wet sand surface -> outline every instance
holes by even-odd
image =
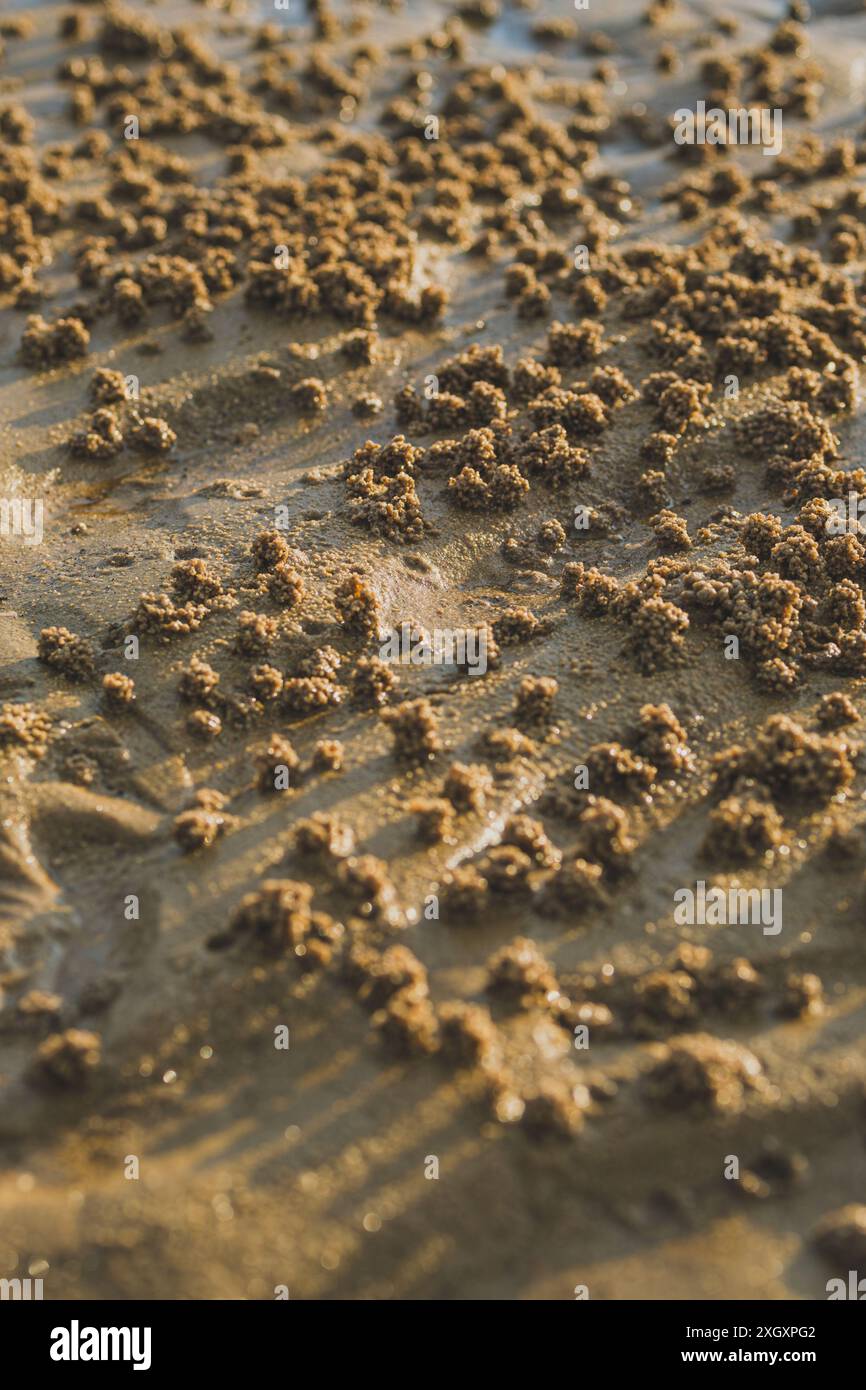
[[[866,556],[856,535],[828,532],[829,502],[865,490],[858,370],[866,352],[862,275],[866,248],[866,10],[817,2],[803,24],[775,4],[700,5],[572,4],[262,5],[31,5],[0,16],[0,498],[44,504],[42,543],[6,533],[0,544],[0,1277],[43,1276],[48,1298],[461,1299],[824,1298],[826,1281],[866,1258],[864,1195],[863,695]],[[782,153],[678,145],[665,121],[680,107],[750,105],[764,96],[785,115]],[[481,635],[489,669],[376,663],[384,635],[401,627]],[[781,891],[782,925],[677,920],[677,894],[696,886]]]

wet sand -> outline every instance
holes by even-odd
[[[43,1276],[48,1298],[368,1298],[707,1298],[821,1299],[846,1247],[813,1238],[818,1221],[863,1194],[864,973],[862,555],[828,543],[821,510],[862,466],[863,79],[866,11],[821,3],[770,74],[786,107],[777,202],[759,184],[777,165],[758,150],[683,152],[663,122],[723,88],[747,102],[783,6],[731,7],[739,32],[721,32],[713,8],[684,4],[647,26],[639,4],[502,6],[488,24],[447,5],[319,7],[319,21],[297,0],[287,16],[261,6],[145,5],[109,40],[101,4],[29,6],[34,31],[5,37],[0,109],[24,107],[35,125],[3,164],[3,243],[14,262],[0,307],[0,496],[44,502],[43,543],[0,539],[0,1077],[0,1277]],[[384,633],[406,621],[430,631],[484,630],[500,652],[485,675],[404,664],[377,708],[364,684]],[[724,888],[783,890],[783,929],[677,922],[674,894],[701,881]],[[21,361],[28,316],[86,318],[87,350],[55,365]],[[140,85],[150,64],[180,63],[197,130],[148,130],[161,111]],[[101,405],[91,393],[99,368],[138,378],[140,397]],[[117,671],[135,681],[130,705],[106,696],[102,678]],[[92,117],[72,123],[72,87],[96,91]],[[346,337],[375,330],[370,363],[348,354]],[[407,757],[383,713],[426,699],[402,715]],[[561,376],[522,386],[520,360]],[[578,24],[559,39],[534,27],[555,17]],[[75,11],[82,36],[58,38],[59,15]],[[141,139],[125,141],[122,117],[141,110]],[[320,742],[342,744],[339,769],[324,767]],[[602,325],[576,342],[552,324]],[[177,33],[185,23],[228,74]],[[664,43],[680,58],[671,74],[655,67]],[[114,75],[58,66],[99,58]],[[404,436],[391,457],[357,451]],[[31,224],[9,224],[9,208],[25,200]],[[109,142],[74,152],[93,129]],[[290,788],[267,790],[282,765]]]

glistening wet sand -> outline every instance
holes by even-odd
[[[730,5],[734,25],[699,6],[454,4],[300,6],[285,15],[263,7],[35,5],[1,21],[0,114],[0,497],[44,505],[42,544],[0,542],[0,1128],[0,1276],[43,1276],[46,1297],[243,1298],[574,1298],[815,1298],[863,1257],[863,1223],[835,1211],[863,1198],[862,736],[866,557],[858,535],[827,530],[830,501],[864,493],[859,377],[866,341],[863,301],[866,15],[852,5],[818,5],[805,23]],[[784,114],[782,153],[677,144],[666,118],[701,98],[724,109],[761,101]],[[487,671],[380,662],[380,636],[401,627],[482,635]],[[782,892],[782,927],[676,920],[677,893],[696,886]]]

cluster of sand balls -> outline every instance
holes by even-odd
[[[857,406],[856,364],[866,349],[863,297],[841,270],[866,252],[862,198],[855,186],[799,211],[792,225],[827,252],[762,240],[736,208],[773,212],[778,191],[707,147],[683,152],[684,172],[666,195],[683,220],[713,223],[684,247],[617,246],[614,228],[640,212],[625,180],[596,171],[599,147],[612,124],[610,39],[545,16],[531,26],[539,44],[576,44],[600,60],[567,121],[541,120],[525,73],[472,63],[459,20],[418,42],[412,64],[447,55],[461,64],[437,99],[443,138],[420,139],[427,108],[418,71],[380,113],[383,132],[339,125],[367,102],[380,53],[357,43],[346,62],[327,45],[354,32],[321,4],[312,17],[319,44],[300,62],[272,24],[254,31],[255,83],[249,85],[189,33],[121,8],[60,22],[65,39],[93,31],[99,56],[69,57],[60,69],[73,119],[83,126],[136,109],[145,139],[120,149],[91,129],[69,149],[38,157],[26,111],[3,106],[1,285],[24,311],[40,305],[44,239],[73,232],[79,302],[48,318],[32,313],[21,332],[20,360],[42,372],[88,356],[93,335],[110,324],[126,334],[168,320],[190,345],[208,342],[213,309],[236,293],[252,315],[283,322],[337,319],[343,369],[360,372],[376,360],[381,335],[401,326],[435,327],[449,307],[444,287],[420,283],[419,238],[496,263],[517,318],[547,334],[543,346],[509,364],[500,345],[475,343],[439,364],[434,393],[400,385],[381,441],[359,445],[343,467],[344,517],[367,544],[418,546],[429,537],[434,494],[474,523],[567,504],[592,487],[593,544],[617,510],[600,495],[621,428],[640,426],[622,517],[639,521],[642,572],[624,579],[607,553],[586,561],[557,515],[540,522],[531,543],[503,542],[506,562],[554,575],[561,601],[555,618],[510,605],[487,625],[489,664],[507,679],[524,643],[537,642],[538,664],[512,682],[511,726],[485,730],[482,763],[451,762],[430,794],[407,801],[425,842],[451,842],[490,808],[497,775],[527,758],[568,719],[567,678],[544,672],[544,640],[557,625],[615,624],[640,675],[657,678],[684,659],[696,630],[736,638],[762,686],[781,697],[817,671],[866,672],[866,548],[855,535],[829,535],[826,502],[866,485],[866,474],[844,468],[837,417]],[[250,753],[258,792],[295,791],[308,769],[279,722],[330,714],[347,700],[386,734],[406,779],[441,771],[441,713],[424,694],[399,700],[397,675],[371,651],[385,614],[371,573],[344,569],[329,594],[335,622],[322,646],[305,645],[293,626],[316,593],[312,570],[275,529],[252,536],[254,583],[230,583],[201,557],[179,561],[165,588],[142,593],[126,630],[163,644],[218,630],[226,659],[184,650],[175,685],[193,737],[219,738],[228,724],[267,717],[271,734]],[[330,876],[328,889],[353,909],[349,927],[314,907],[314,887],[300,878],[268,877],[244,895],[213,944],[339,968],[388,1045],[482,1068],[495,1115],[572,1136],[582,1127],[587,1099],[561,1077],[526,1087],[508,1069],[502,1035],[486,1004],[434,1001],[423,961],[387,936],[397,897],[387,870],[334,815],[318,813],[296,822],[291,851]],[[506,816],[499,841],[443,877],[443,920],[460,924],[506,903],[584,914],[604,907],[638,850],[640,808],[694,764],[685,728],[667,703],[645,703],[634,728],[585,751],[592,794],[541,804],[569,828],[558,845],[540,814]],[[746,1048],[697,1030],[707,1009],[732,1013],[757,998],[764,984],[748,960],[719,964],[692,950],[630,982],[620,998],[576,997],[535,943],[522,935],[492,954],[485,989],[495,1006],[544,1011],[569,1028],[577,1017],[644,1037],[678,1033],[652,1051],[644,1086],[657,1103],[735,1115],[764,1089],[761,1062]],[[839,799],[854,782],[856,746],[838,731],[857,721],[856,709],[842,691],[822,697],[815,732],[782,712],[718,758],[704,852],[723,861],[765,861],[786,845],[785,819],[797,807]],[[814,114],[820,92],[798,7],[746,61],[710,53],[701,77],[726,104],[769,99],[791,114]],[[168,455],[177,441],[171,423],[128,402],[121,373],[100,368],[91,380],[91,411],[67,443],[84,465],[116,459],[125,446]],[[741,472],[759,461],[793,522],[759,511],[716,531],[695,522],[683,483],[713,432],[737,457],[699,472],[702,491],[736,492]],[[863,155],[857,143],[808,137],[773,169],[784,188],[856,172]],[[210,848],[239,824],[224,793],[204,787],[171,826],[181,852]],[[51,625],[40,632],[37,657],[49,671],[81,686],[93,681],[104,660],[97,641]],[[68,1029],[39,1048],[33,1075],[75,1084],[99,1063],[99,1037]],[[322,159],[311,176],[268,177],[257,162],[257,151],[290,147],[297,134],[284,115],[317,128]],[[23,702],[0,711],[0,749],[45,754],[53,728],[47,717]],[[211,187],[196,187],[193,167],[158,141],[196,131],[224,149],[227,172]],[[285,392],[292,411],[317,428],[332,406],[331,378],[303,369]],[[773,373],[774,394],[723,428],[721,382],[733,373],[746,388]],[[821,980],[791,973],[780,1008],[793,1018],[821,1010]],[[137,688],[120,670],[102,676],[103,707],[117,720],[133,710]],[[103,192],[68,199],[55,188],[74,165],[107,170]],[[618,317],[656,369],[639,379],[609,325]],[[308,766],[328,776],[344,765],[341,741],[319,737]],[[561,243],[577,222],[592,254],[592,274],[579,270]],[[830,1225],[821,1239],[836,1250],[860,1227],[853,1218]],[[478,0],[460,13],[483,25],[500,11],[496,0]],[[384,414],[381,398],[367,391],[355,398],[358,415]],[[644,14],[652,32],[667,20],[673,5],[657,0]],[[658,44],[657,63],[666,72],[678,63],[672,44]]]

